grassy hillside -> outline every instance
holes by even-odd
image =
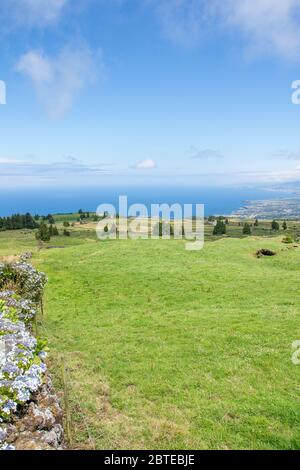
[[[186,252],[182,241],[167,240],[113,241],[99,242],[92,236],[80,232],[69,239],[60,237],[54,242],[67,248],[42,250],[35,254],[33,262],[49,276],[45,302],[45,317],[39,331],[49,339],[51,370],[57,387],[62,390],[68,388],[72,444],[76,448],[145,448],[149,449],[208,448],[213,449],[250,448],[300,448],[300,423],[299,395],[300,369],[291,363],[291,343],[300,337],[299,319],[300,307],[299,275],[300,271],[300,248],[289,248],[281,242],[281,238],[262,238],[224,239],[206,244],[204,250],[197,252]],[[11,254],[35,246],[32,235],[21,232],[10,237],[1,233],[0,254]],[[258,259],[253,254],[262,247],[275,249],[277,256]],[[67,367],[66,379],[63,385],[62,363]]]

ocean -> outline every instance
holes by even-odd
[[[45,215],[49,213],[66,213],[78,211],[80,208],[86,211],[96,211],[97,206],[104,203],[115,205],[117,212],[119,195],[127,195],[129,205],[136,203],[143,203],[150,210],[151,204],[164,203],[171,204],[175,203],[186,204],[205,204],[205,215],[227,215],[241,207],[246,200],[276,199],[287,197],[287,193],[278,192],[255,188],[203,187],[176,187],[169,186],[161,187],[157,186],[131,187],[110,187],[96,188],[70,188],[60,189],[56,188],[22,189],[0,189],[0,216],[6,216],[16,213],[27,213]]]

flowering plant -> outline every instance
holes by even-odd
[[[46,279],[45,275],[35,270],[32,266],[22,262],[11,265],[0,264],[0,288],[11,283],[19,294],[12,290],[5,290],[0,293],[0,424],[8,422],[16,411],[24,404],[29,401],[32,393],[37,392],[43,381],[43,376],[46,370],[45,360],[47,354],[44,350],[44,343],[33,336],[28,328],[36,314],[36,304],[41,298]],[[5,429],[0,426],[0,449],[7,450],[13,449],[5,441]]]
[[[0,300],[5,301],[6,306],[14,308],[16,312],[18,319],[24,321],[25,324],[30,324],[34,318],[36,314],[36,308],[35,304],[31,301],[26,299],[23,299],[13,291],[2,291],[0,294]]]
[[[27,299],[37,303],[41,300],[43,292],[47,279],[45,274],[36,270],[33,266],[25,262],[21,261],[10,265],[8,264],[0,263],[0,289],[13,286],[16,291],[25,299]]]

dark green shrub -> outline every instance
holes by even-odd
[[[224,221],[219,219],[216,224],[213,231],[213,235],[222,235],[226,234],[226,224],[223,222]]]
[[[295,243],[294,242],[294,240],[292,236],[290,235],[285,236],[282,240],[282,243],[289,244]]]
[[[36,239],[45,242],[50,241],[51,237],[51,233],[47,225],[43,223],[42,222],[40,226],[39,226],[38,230],[35,235]]]
[[[275,220],[273,220],[271,224],[271,227],[273,231],[279,231],[280,225],[279,227],[279,223]]]
[[[275,256],[276,254],[275,252],[269,249],[261,249],[256,252],[257,259],[258,258],[265,256]]]
[[[251,228],[249,224],[247,223],[245,223],[243,227],[243,234],[246,235],[251,235]]]

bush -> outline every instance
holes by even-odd
[[[226,234],[226,225],[223,221],[219,219],[216,224],[213,231],[213,235],[221,235]]]
[[[41,300],[43,292],[47,279],[45,274],[36,270],[33,266],[24,262],[20,262],[12,264],[0,264],[0,290],[13,290],[24,298],[36,303],[37,303]]]
[[[58,236],[59,234],[59,232],[56,226],[53,226],[52,231],[52,235],[54,236]]]
[[[51,237],[51,232],[49,228],[48,228],[46,224],[42,223],[37,231],[35,236],[37,240],[40,240],[45,242],[50,241]]]
[[[271,224],[271,227],[273,231],[279,231],[280,225],[279,227],[279,223],[275,220],[273,220]]]
[[[247,223],[245,223],[243,229],[243,234],[246,235],[251,235],[251,228],[249,224]]]
[[[282,239],[282,243],[289,244],[295,243],[294,242],[294,240],[292,236],[288,235],[286,236]]]
[[[259,258],[263,256],[275,256],[276,254],[275,252],[269,249],[261,249],[256,252],[257,259],[258,258]]]
[[[21,262],[8,265],[0,263],[0,290],[8,285],[13,286],[15,290],[5,290],[0,293],[0,337],[5,349],[5,354],[1,356],[0,369],[0,423],[9,422],[15,412],[20,411],[20,407],[30,400],[32,393],[37,392],[42,383],[46,367],[44,363],[47,353],[43,350],[45,343],[35,338],[26,327],[32,323],[37,311],[37,304],[41,298],[46,279],[46,275],[35,270],[31,265]],[[6,434],[4,427],[0,427],[0,450],[13,450],[14,448],[5,442]]]
[[[41,385],[46,368],[43,362],[46,355],[42,350],[41,343],[27,331],[24,323],[19,321],[16,314],[17,310],[7,306],[5,302],[1,300],[0,305],[0,335],[7,351],[1,364],[0,369],[0,374],[3,378],[1,389],[0,414],[0,422],[7,421],[11,418],[12,414],[16,412],[19,405],[25,404],[30,398],[32,393],[36,392]],[[3,431],[0,427],[0,431],[3,437]]]
[[[47,219],[50,225],[54,225],[55,223],[55,221],[52,215],[50,214],[49,213],[46,217],[46,221]]]

